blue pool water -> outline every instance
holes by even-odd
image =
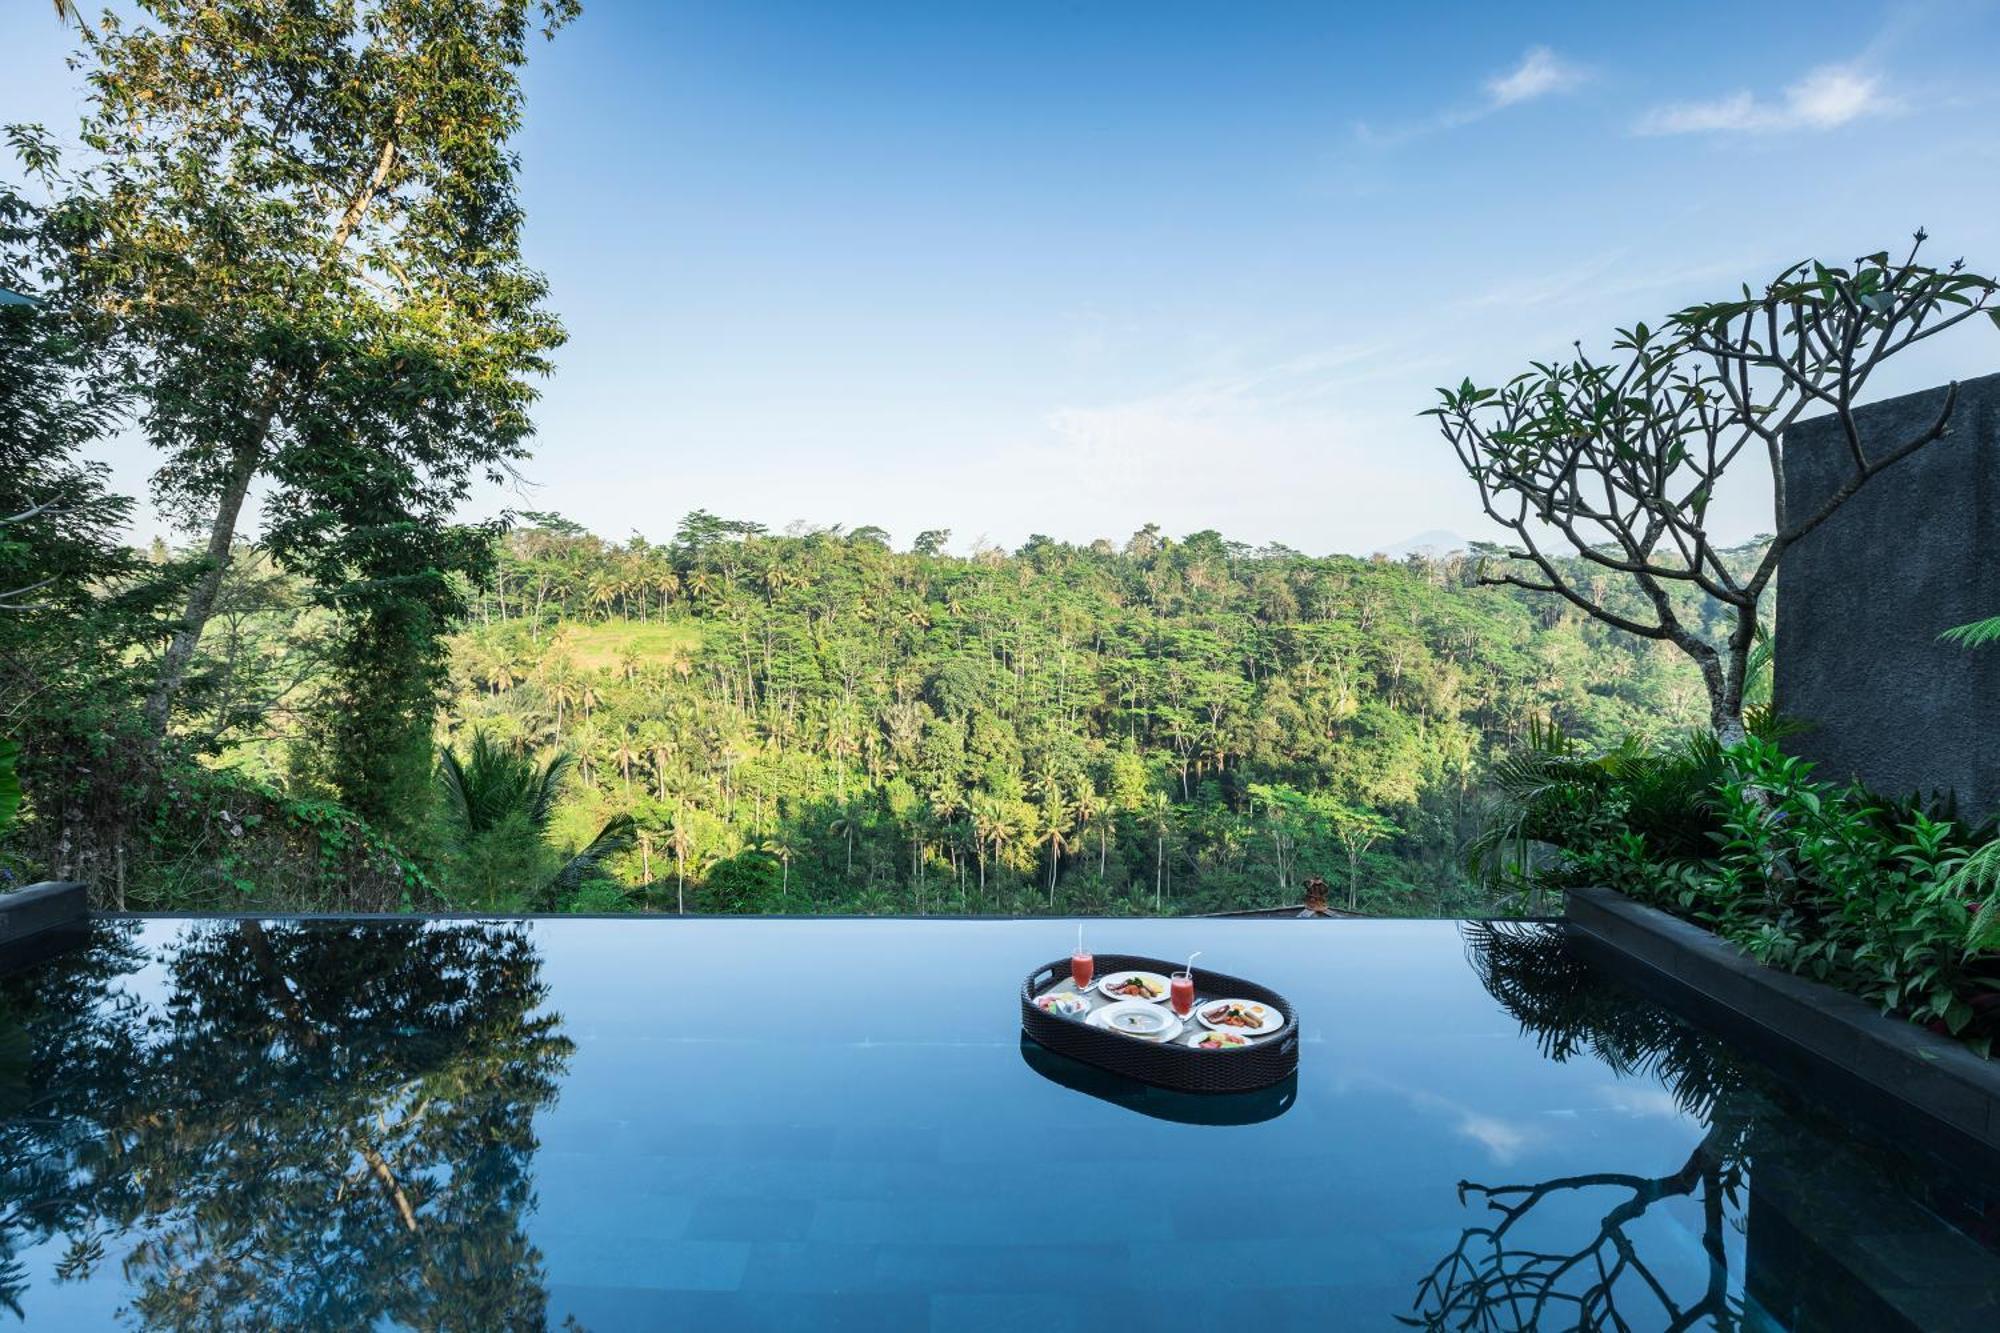
[[[1771,1080],[1721,1041],[1595,977],[1551,934],[1526,926],[1499,939],[1447,922],[1093,922],[1096,948],[1201,960],[1280,989],[1298,1006],[1304,1045],[1297,1083],[1233,1102],[1146,1093],[1023,1044],[1015,993],[1028,969],[1069,952],[1071,926],[1046,922],[645,920],[473,922],[100,921],[87,948],[0,980],[0,1297],[34,1328],[840,1329],[1395,1329],[1398,1321],[1492,1328],[1991,1329],[2000,1326],[2000,1206],[1976,1175],[1926,1152],[1891,1149]]]

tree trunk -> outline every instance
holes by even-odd
[[[165,736],[172,709],[207,622],[211,616],[229,563],[241,507],[262,457],[263,447],[281,390],[281,382],[273,382],[259,426],[239,446],[232,457],[206,549],[207,567],[191,589],[180,626],[162,657],[156,681],[145,702],[144,717],[151,737],[156,746]]]
[[[210,566],[191,589],[182,624],[163,655],[158,676],[145,704],[144,717],[155,744],[164,738],[173,706],[214,605],[227,568],[242,503],[263,459],[265,445],[288,383],[288,372],[277,368],[257,410],[252,427],[233,453],[210,533],[206,556]],[[400,103],[394,114],[391,131],[379,151],[373,169],[350,200],[332,232],[329,263],[340,254],[384,185],[397,157],[396,134],[403,122],[404,111]]]

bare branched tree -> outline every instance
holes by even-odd
[[[1745,684],[1757,632],[1759,605],[1789,548],[1819,526],[1875,476],[1946,434],[1957,396],[1955,383],[1945,392],[1936,420],[1906,438],[1865,441],[1854,414],[1869,379],[1886,359],[1984,312],[2000,326],[1995,280],[1965,271],[1962,260],[1940,269],[1918,263],[1924,232],[1901,261],[1882,251],[1839,269],[1808,260],[1788,267],[1759,294],[1682,309],[1661,328],[1618,330],[1612,359],[1541,363],[1497,389],[1462,382],[1430,410],[1479,490],[1485,512],[1514,536],[1507,566],[1481,579],[1558,595],[1597,619],[1633,634],[1674,643],[1700,666],[1709,697],[1712,728],[1726,744],[1742,740]],[[1730,568],[1707,527],[1711,503],[1729,467],[1747,453],[1768,466],[1773,488],[1772,535],[1753,568]],[[1780,439],[1804,414],[1824,412],[1838,420],[1851,468],[1843,482],[1810,505],[1793,505],[1784,484]],[[1651,615],[1620,613],[1544,545],[1551,533],[1574,560],[1637,584]],[[1704,637],[1693,609],[1704,595],[1729,610],[1729,631],[1719,643]]]

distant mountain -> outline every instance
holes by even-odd
[[[1469,547],[1467,540],[1453,531],[1438,529],[1423,532],[1381,549],[1381,553],[1397,560],[1413,554],[1437,556],[1464,551]]]

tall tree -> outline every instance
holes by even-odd
[[[419,516],[453,505],[480,474],[498,478],[525,450],[532,385],[563,332],[541,305],[546,283],[521,263],[516,159],[507,146],[523,115],[520,73],[537,18],[548,35],[579,12],[578,0],[139,0],[137,23],[111,14],[81,41],[93,95],[82,138],[96,156],[79,204],[96,225],[82,251],[83,278],[132,336],[128,374],[145,397],[144,431],[163,457],[154,485],[164,511],[206,535],[206,559],[145,703],[151,732],[163,736],[211,613],[249,491],[261,479],[273,510],[296,519],[292,545],[340,539],[339,506],[326,503],[322,454],[370,453]]]
[[[1613,359],[1540,364],[1496,389],[1464,381],[1431,410],[1477,488],[1487,514],[1515,537],[1507,556],[1533,572],[1502,572],[1489,580],[1558,595],[1592,616],[1632,634],[1671,643],[1696,661],[1708,690],[1712,729],[1728,745],[1744,739],[1744,691],[1759,624],[1759,605],[1786,552],[1879,474],[1945,434],[1957,397],[1952,385],[1935,420],[1904,438],[1865,439],[1855,413],[1869,380],[1882,362],[1983,312],[2000,324],[1995,280],[1964,270],[1960,261],[1938,269],[1918,262],[1924,232],[1900,261],[1881,251],[1842,269],[1808,260],[1788,267],[1760,291],[1681,310],[1656,330],[1641,324],[1617,334]],[[1729,468],[1744,454],[1765,462],[1772,494],[1772,537],[1748,569],[1731,566],[1708,529],[1709,507]],[[1781,459],[1782,435],[1808,410],[1836,417],[1850,464],[1847,478],[1827,495],[1796,505],[1786,489]],[[1545,546],[1551,534],[1590,570],[1634,582],[1646,601],[1642,612],[1616,610],[1588,578],[1562,566]],[[1726,629],[1719,639],[1702,625],[1702,599],[1726,608]]]

